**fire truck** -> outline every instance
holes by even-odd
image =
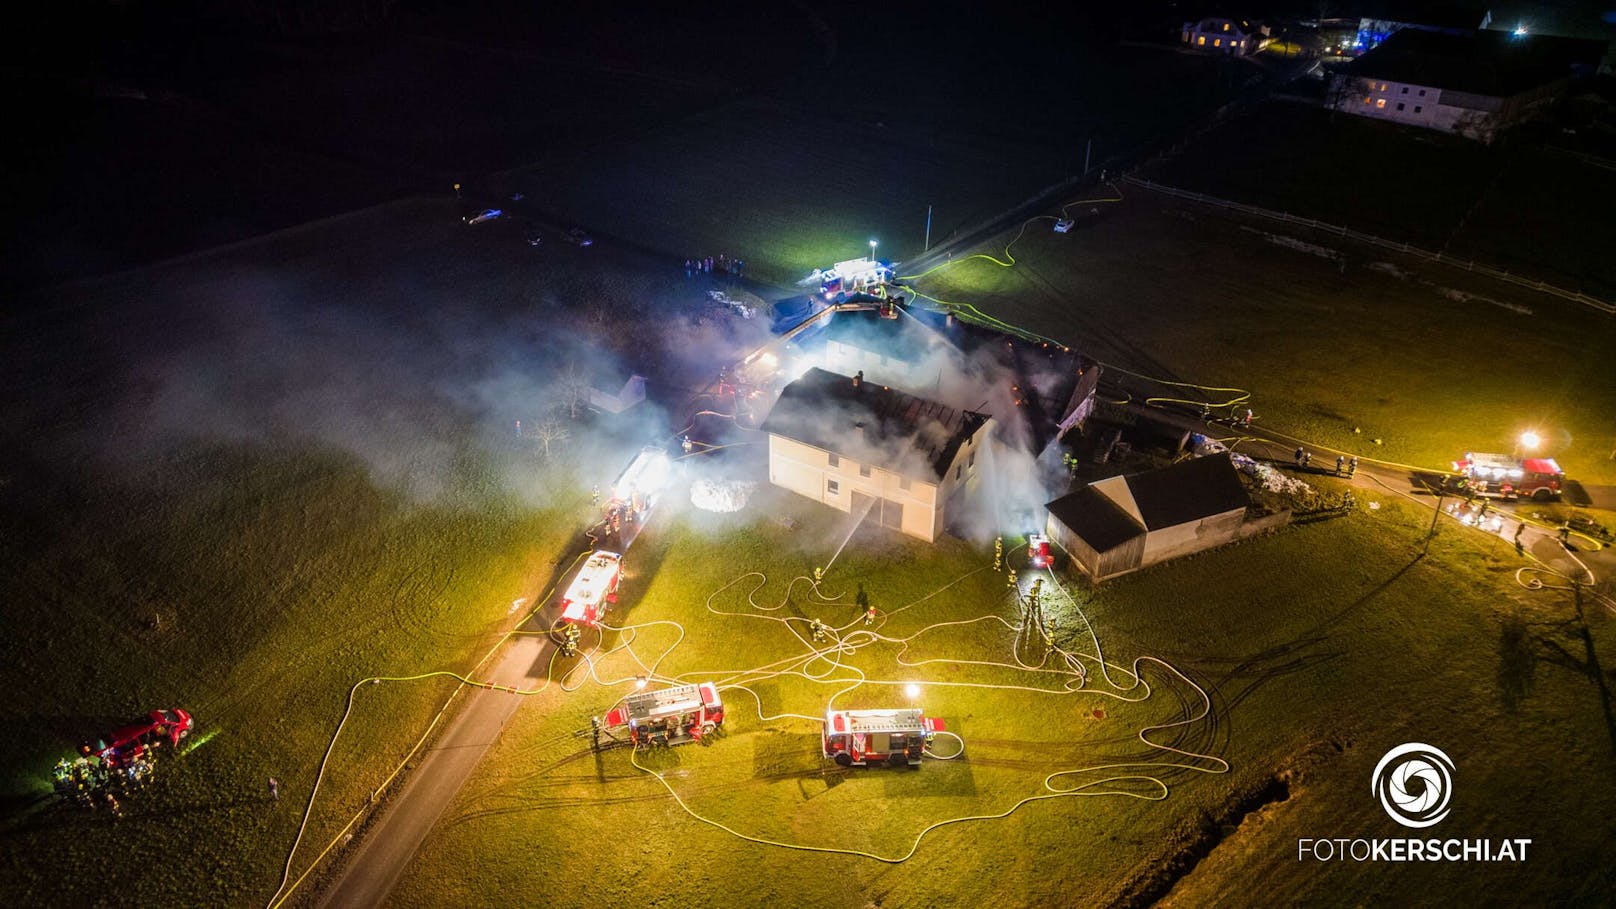
[[[1564,473],[1552,458],[1521,459],[1500,454],[1467,452],[1462,460],[1453,462],[1453,470],[1467,482],[1467,487],[1473,494],[1510,499],[1527,496],[1535,501],[1546,502],[1559,496],[1563,492]]]
[[[892,710],[834,710],[827,712],[822,738],[822,754],[844,767],[875,764],[904,765],[916,769],[920,768],[924,747],[934,733],[944,731],[943,721],[935,718],[926,718],[920,709],[896,709]]]
[[[830,269],[819,273],[820,291],[826,301],[841,302],[853,294],[874,292],[892,278],[892,270],[888,266],[868,258],[838,262]]]
[[[629,737],[634,745],[670,745],[701,741],[723,725],[724,709],[715,685],[711,681],[652,691],[638,692],[625,698],[621,704],[610,711],[602,721],[605,728],[627,727]]]
[[[187,711],[176,708],[169,710],[154,710],[144,717],[95,740],[81,745],[79,751],[82,756],[97,759],[111,766],[136,758],[166,743],[176,747],[189,735],[194,722]]]
[[[597,551],[590,555],[583,567],[564,592],[560,601],[562,622],[597,625],[611,603],[615,603],[622,570],[621,555],[615,552]]]
[[[603,506],[601,524],[602,538],[621,550],[626,550],[640,531],[668,478],[671,466],[666,452],[659,448],[648,446],[640,452],[614,483]]]
[[[1043,534],[1034,533],[1029,535],[1028,554],[1028,561],[1031,568],[1050,568],[1054,562],[1054,556],[1049,539]]]

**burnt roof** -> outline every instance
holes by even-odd
[[[856,386],[852,378],[815,367],[785,387],[761,429],[765,432],[789,438],[836,454],[884,450],[895,442],[919,454],[929,468],[929,482],[943,477],[960,447],[988,421],[988,415],[954,408],[867,381]],[[911,472],[901,463],[877,465],[901,474]]]
[[[857,348],[897,359],[907,363],[918,363],[935,344],[942,342],[931,329],[902,315],[895,319],[883,318],[878,311],[843,311],[833,315],[825,332],[825,340],[844,343]]]
[[[1607,50],[1607,42],[1543,35],[1517,36],[1500,30],[1459,35],[1404,28],[1347,66],[1349,76],[1385,80],[1495,97],[1507,97],[1573,75],[1574,66],[1596,66]]]
[[[1228,455],[1224,453],[1184,460],[1165,468],[1127,476],[1127,484],[1147,528],[1152,531],[1174,526],[1249,506],[1249,498]]]
[[[1145,533],[1145,529],[1113,501],[1091,486],[1086,486],[1046,505],[1051,515],[1097,552],[1108,551]]]

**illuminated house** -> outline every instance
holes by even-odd
[[[1593,71],[1607,50],[1606,42],[1490,31],[1458,35],[1408,28],[1397,32],[1333,77],[1328,105],[1343,112],[1447,132],[1489,143],[1503,130],[1527,120],[1564,95],[1574,75]]]
[[[786,387],[761,428],[769,437],[769,478],[773,484],[845,512],[866,513],[880,525],[930,542],[944,531],[947,505],[977,478],[977,455],[991,432],[993,420],[985,414],[953,408],[868,381],[813,368]]]
[[[1273,520],[1247,521],[1249,497],[1227,453],[1189,459],[1162,469],[1097,481],[1048,504],[1045,533],[1073,557],[1074,566],[1097,581],[1124,574],[1164,561],[1222,545],[1274,526]]]
[[[1181,39],[1184,44],[1195,50],[1207,53],[1241,56],[1256,53],[1266,40],[1267,29],[1248,21],[1216,17],[1208,17],[1195,22],[1185,22],[1181,34]]]

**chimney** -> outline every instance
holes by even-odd
[[[861,387],[863,382],[864,374],[862,370],[859,370],[855,375],[852,380],[853,387],[856,389]]]

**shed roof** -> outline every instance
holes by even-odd
[[[1114,502],[1092,486],[1086,486],[1047,504],[1047,509],[1053,517],[1097,552],[1106,552],[1145,533],[1145,529]]]
[[[1168,467],[1127,476],[1127,483],[1147,530],[1157,530],[1248,507],[1249,498],[1228,455],[1221,453],[1181,461]]]

